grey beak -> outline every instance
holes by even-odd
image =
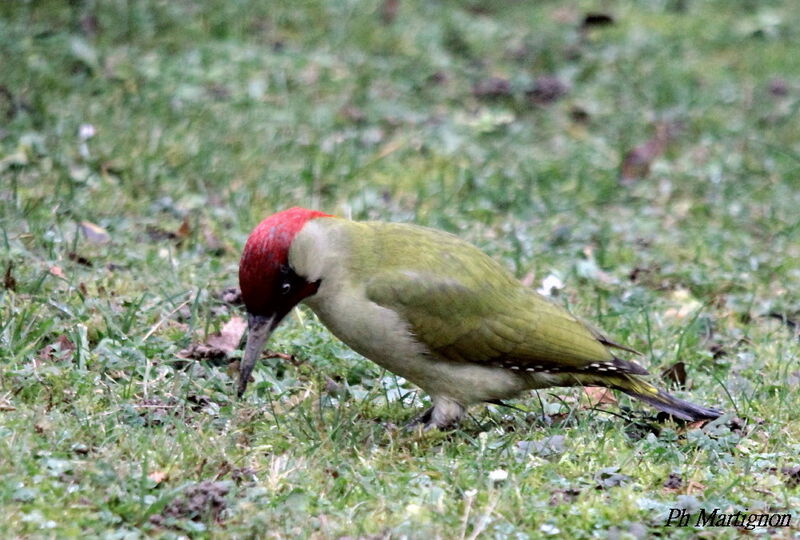
[[[237,394],[240,399],[245,391],[252,371],[259,357],[262,350],[274,327],[273,322],[276,316],[267,317],[258,315],[248,314],[248,335],[242,360],[240,364],[239,373],[239,381]]]

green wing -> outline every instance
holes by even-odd
[[[371,278],[367,283],[367,295],[371,301],[396,311],[407,320],[415,337],[444,360],[535,368],[565,372],[586,370],[591,364],[608,363],[628,372],[645,372],[638,365],[617,360],[607,347],[622,348],[560,307],[523,286],[497,263],[474,247],[453,237],[422,228],[409,237],[407,230],[403,232],[403,246],[398,250],[385,248],[397,244],[391,234],[385,234],[378,244],[385,247],[381,255],[386,271]]]

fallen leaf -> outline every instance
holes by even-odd
[[[2,398],[1,400],[0,398],[0,412],[12,412],[17,410],[16,407],[11,404],[6,398]]]
[[[661,378],[680,387],[678,388],[684,389],[686,384],[687,377],[685,363],[681,361],[679,361],[674,364],[664,369],[661,373]]]
[[[190,234],[191,230],[189,225],[188,218],[184,218],[176,233],[177,238],[180,239],[186,238]]]
[[[63,273],[62,269],[58,266],[53,266],[49,268],[49,273],[54,276],[59,278],[66,279],[66,277]]]
[[[230,353],[237,349],[242,336],[247,326],[246,322],[242,317],[234,316],[229,321],[224,324],[219,333],[210,336],[207,342],[210,346],[219,348],[227,353]]]
[[[685,430],[689,430],[702,428],[703,426],[709,422],[709,420],[705,419],[701,420],[699,420],[687,423],[685,427]]]
[[[101,227],[89,221],[81,221],[78,225],[82,233],[89,243],[96,244],[104,244],[109,242],[111,238],[107,231]]]
[[[234,316],[227,322],[223,326],[219,332],[208,337],[206,343],[193,344],[189,347],[178,352],[177,357],[185,359],[224,359],[231,353],[237,349],[247,325],[246,321],[242,317]]]
[[[583,391],[589,401],[589,407],[596,407],[604,403],[612,404],[618,404],[610,389],[602,387],[589,386],[583,387]]]
[[[37,354],[37,359],[41,361],[63,360],[75,350],[75,346],[63,333],[55,339],[55,341],[41,348]]]
[[[702,494],[706,488],[706,486],[698,482],[694,481],[690,481],[687,486],[686,492],[689,496],[695,492],[698,492]]]
[[[656,158],[661,155],[667,145],[677,134],[680,128],[679,124],[660,123],[656,126],[654,136],[644,143],[633,148],[627,152],[623,158],[620,168],[619,182],[624,185],[631,185],[645,178],[649,175],[651,165]]]
[[[12,273],[13,267],[13,262],[9,261],[8,265],[7,265],[3,280],[4,289],[14,291],[16,288],[17,283]]]

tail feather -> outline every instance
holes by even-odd
[[[666,392],[657,388],[636,375],[620,374],[609,380],[608,376],[601,384],[619,390],[648,404],[676,418],[687,421],[711,420],[720,417],[723,413],[718,409],[700,406],[677,398]]]
[[[661,390],[656,389],[655,395],[651,394],[642,394],[627,389],[621,388],[621,390],[630,395],[647,403],[657,409],[677,418],[688,421],[712,420],[721,416],[722,412],[716,409],[696,405],[690,402],[679,399]]]

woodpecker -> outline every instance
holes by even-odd
[[[414,225],[373,221],[358,222],[295,206],[269,216],[256,226],[246,241],[239,267],[240,288],[247,313],[248,335],[240,368],[238,395],[243,395],[255,364],[269,336],[292,308],[302,301],[311,308],[330,331],[352,349],[386,369],[410,381],[430,395],[432,406],[416,420],[427,428],[443,428],[457,423],[470,405],[483,402],[497,403],[528,390],[557,386],[602,386],[622,391],[678,419],[693,421],[718,418],[722,412],[678,399],[646,381],[647,371],[636,363],[616,355],[637,352],[608,338],[600,331],[519,282],[504,267],[472,245],[449,233]]]

